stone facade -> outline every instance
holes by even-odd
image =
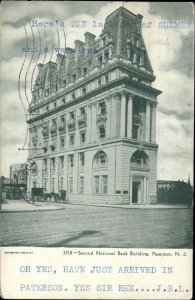
[[[162,92],[152,87],[152,83],[155,79],[143,39],[141,31],[142,15],[135,15],[122,7],[115,11],[106,18],[105,27],[97,40],[93,34],[85,32],[85,43],[75,40],[75,49],[66,48],[66,55],[57,54],[57,63],[50,62],[38,65],[39,71],[33,90],[31,103],[29,109],[31,116],[28,121],[29,127],[29,161],[33,166],[28,175],[28,186],[29,192],[33,186],[43,188],[46,193],[60,193],[66,191],[67,201],[71,202],[94,203],[147,204],[156,202],[157,196],[156,184],[157,176],[157,151],[158,147],[155,141],[157,96]]]

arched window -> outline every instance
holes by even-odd
[[[139,168],[137,169],[144,168],[149,168],[149,158],[147,154],[143,151],[142,150],[138,150],[134,152],[131,158],[130,163],[130,167],[133,168]]]
[[[93,168],[103,168],[107,167],[108,163],[108,161],[106,153],[102,151],[98,151],[94,157],[93,162]]]

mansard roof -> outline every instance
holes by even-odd
[[[45,65],[41,64],[38,65],[39,73],[34,85],[33,91],[40,89],[46,89],[55,85],[56,87],[61,86],[63,81],[67,81],[70,82],[73,75],[76,74],[77,78],[83,75],[83,69],[87,67],[87,73],[98,66],[98,59],[102,54],[104,52],[108,50],[112,52],[112,58],[119,57],[127,59],[127,50],[133,55],[135,53],[139,56],[144,56],[142,68],[148,71],[148,75],[151,79],[153,75],[153,72],[142,35],[141,28],[142,17],[140,14],[136,15],[132,13],[123,7],[121,7],[116,10],[106,17],[105,24],[100,37],[96,39],[94,34],[87,32],[84,34],[85,38],[85,42],[77,40],[75,42],[75,49],[70,48],[66,48],[64,54],[58,54],[55,62],[48,61]]]

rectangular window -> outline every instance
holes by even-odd
[[[105,127],[104,125],[100,126],[99,127],[99,135],[100,139],[101,139],[105,138],[106,134]]]
[[[84,178],[82,175],[80,178],[79,186],[79,190],[80,194],[83,194],[84,192]]]
[[[64,156],[61,156],[60,159],[60,169],[63,170],[64,166]]]
[[[99,176],[94,176],[94,192],[95,194],[99,194],[99,186],[100,180]]]
[[[109,80],[108,75],[106,75],[105,78],[105,84],[108,84]]]
[[[80,113],[81,115],[85,115],[85,107],[81,107],[83,108],[80,108]]]
[[[98,64],[101,65],[102,65],[103,60],[102,55],[98,57]]]
[[[108,176],[107,175],[103,175],[101,179],[102,179],[101,182],[102,180],[101,185],[101,193],[103,194],[107,194],[108,184]]]
[[[71,134],[69,137],[69,142],[71,146],[74,145],[74,134]]]
[[[75,112],[70,112],[70,114],[69,115],[71,120],[73,120],[75,117]]]
[[[70,177],[69,180],[69,193],[73,193],[73,177]]]
[[[104,115],[106,112],[106,105],[105,101],[101,101],[103,102],[99,102],[99,108],[98,106],[99,114],[100,114]]]
[[[74,157],[72,153],[70,156],[69,154],[69,167],[72,168],[73,168],[74,164]]]
[[[61,139],[60,137],[60,149],[63,149],[65,145],[65,140],[63,136]]]
[[[86,93],[86,87],[82,88],[82,95],[85,95]]]
[[[86,139],[86,133],[84,132],[80,132],[80,144],[84,144]]]
[[[101,87],[101,79],[102,78],[98,79],[98,87]]]
[[[61,101],[62,105],[66,104],[65,103],[65,99],[64,97]]]
[[[55,158],[52,158],[51,161],[51,171],[55,171]]]
[[[75,100],[75,93],[72,93],[72,100]]]
[[[83,166],[84,166],[85,162],[85,157],[84,153],[80,153],[80,165]]]

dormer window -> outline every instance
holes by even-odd
[[[72,133],[69,137],[69,139],[70,145],[74,145],[74,139],[75,135],[73,134]]]
[[[109,59],[109,52],[107,51],[105,51],[104,54],[105,61],[108,61]]]
[[[83,68],[83,75],[86,75],[87,73],[87,67]]]
[[[72,81],[74,82],[75,81],[77,76],[75,75],[77,74],[73,74],[72,77]]]
[[[102,65],[103,59],[102,55],[98,57],[98,65]]]

